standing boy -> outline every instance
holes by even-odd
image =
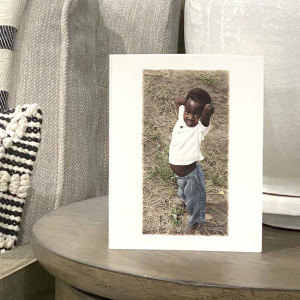
[[[211,97],[205,90],[198,88],[194,88],[189,92],[185,98],[180,96],[175,97],[175,104],[179,111],[179,115],[178,120],[174,127],[169,150],[169,157],[170,167],[176,176],[178,187],[178,195],[180,199],[187,207],[188,212],[190,216],[184,230],[184,234],[192,234],[197,231],[201,224],[205,222],[206,193],[205,184],[205,177],[202,169],[198,162],[204,159],[201,152],[201,143],[209,131],[210,127],[210,118],[214,112],[214,108],[211,104]]]

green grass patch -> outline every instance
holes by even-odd
[[[175,180],[173,171],[171,170],[170,165],[168,159],[168,150],[165,149],[164,151],[160,152],[155,155],[155,164],[153,168],[149,171],[149,177],[152,178],[157,178],[162,182],[166,184],[175,184]]]
[[[212,86],[218,83],[218,79],[213,75],[205,74],[200,75],[196,80],[196,84],[197,82],[202,83],[207,86]]]
[[[184,213],[184,209],[180,207],[172,207],[171,210],[171,224],[174,228],[174,226],[179,226],[181,225],[182,217]]]

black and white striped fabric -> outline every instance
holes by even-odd
[[[7,104],[9,93],[10,79],[11,75],[11,71],[13,59],[13,47],[16,34],[20,23],[21,17],[25,7],[27,0],[0,0],[0,111],[1,111],[7,108]]]
[[[10,109],[0,113],[0,249],[1,253],[14,247],[16,244],[20,227],[23,208],[28,191],[30,187],[30,179],[33,171],[33,167],[39,147],[41,139],[42,112],[37,104],[18,106],[14,109]]]

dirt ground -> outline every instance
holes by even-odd
[[[176,95],[186,96],[189,90],[196,87],[204,88],[210,95],[216,111],[211,120],[211,129],[202,144],[202,151],[205,159],[200,163],[204,171],[206,178],[207,204],[206,209],[206,221],[196,234],[205,235],[227,235],[228,229],[228,126],[229,105],[228,107],[229,80],[227,71],[198,71],[164,70],[144,70],[144,123],[143,134],[144,154],[143,199],[143,234],[182,234],[188,215],[184,207],[175,205],[171,199],[176,197],[178,187],[174,175],[169,166],[168,159],[168,150],[173,128],[178,118],[178,111],[173,103]]]

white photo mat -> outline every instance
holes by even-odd
[[[110,118],[109,145],[110,149],[109,154],[109,249],[146,249],[179,250],[227,251],[252,252],[261,252],[262,246],[262,189],[263,117],[263,57],[259,56],[186,55],[177,54],[171,55],[156,54],[134,55],[110,55],[110,97],[109,108]],[[229,142],[228,153],[229,157],[228,172],[228,236],[177,235],[157,235],[143,234],[143,147],[142,143],[143,125],[143,70],[225,70],[229,72]]]

